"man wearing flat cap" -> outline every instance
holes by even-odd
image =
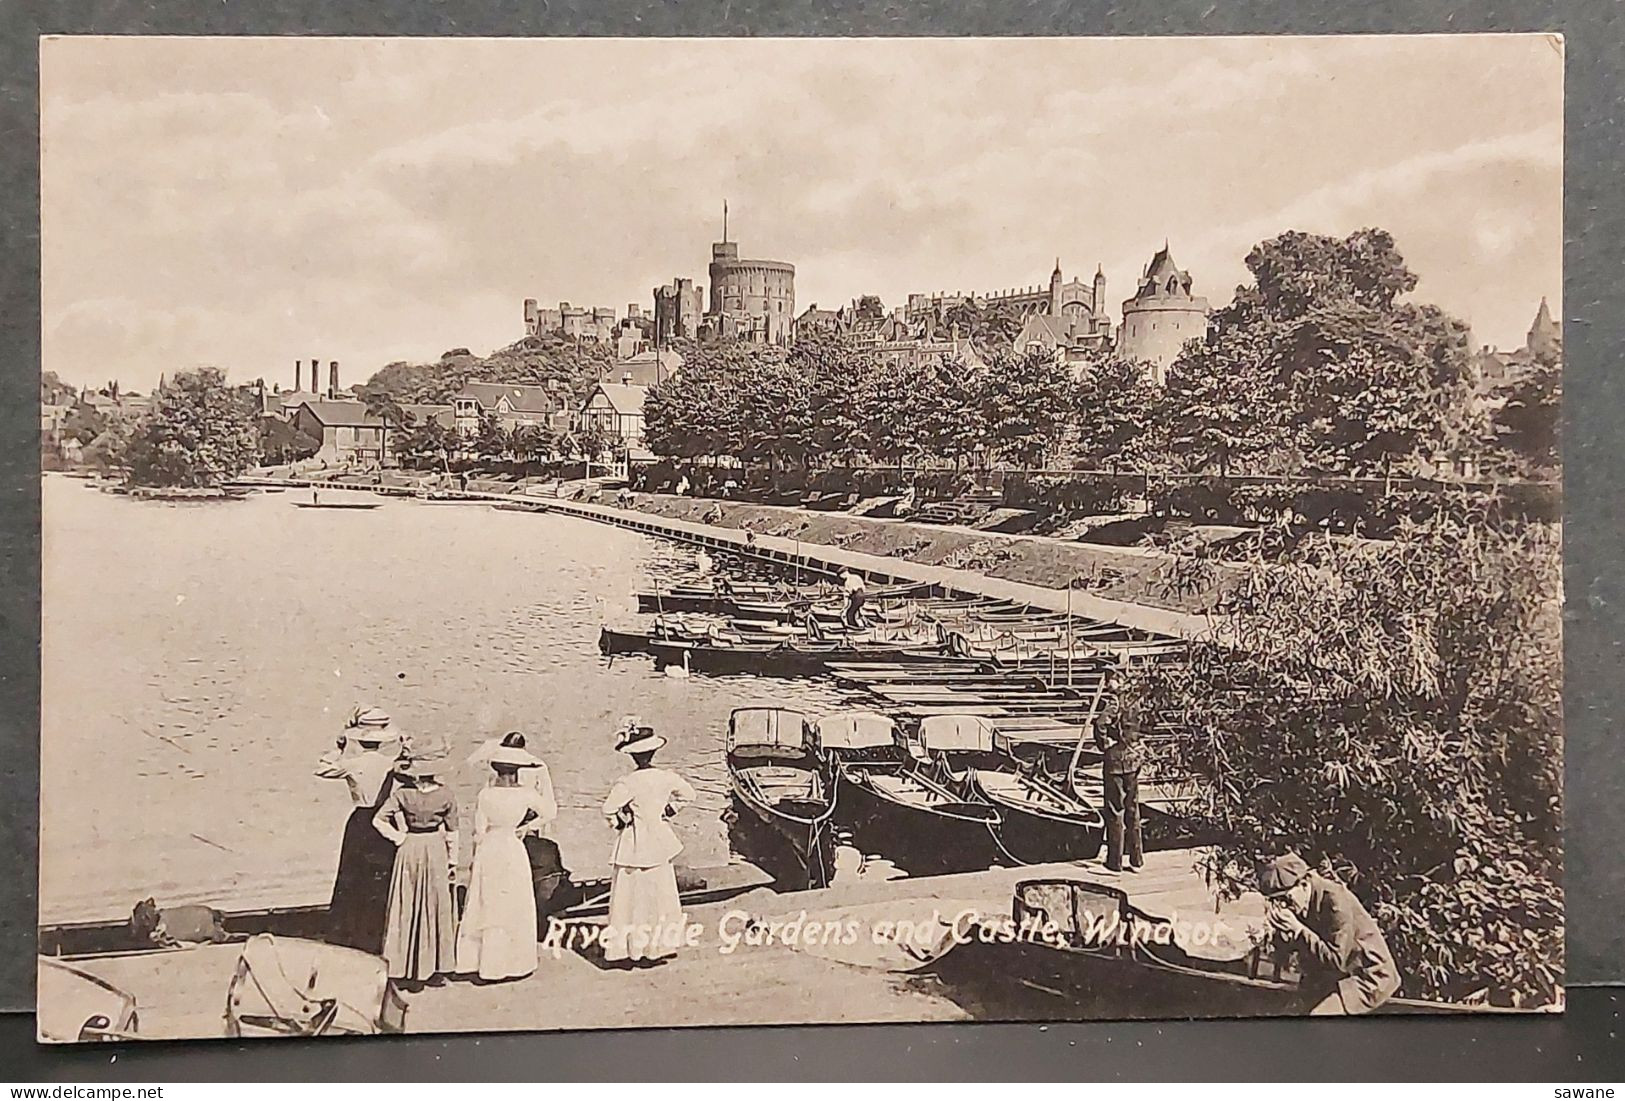
[[[1348,1015],[1369,1013],[1392,997],[1399,987],[1399,973],[1382,933],[1368,911],[1344,884],[1313,871],[1297,854],[1286,854],[1261,863],[1258,873],[1259,889],[1269,902],[1268,919],[1276,933],[1299,949],[1303,968],[1302,986],[1311,999],[1310,1015]]]
[[[1123,872],[1125,854],[1130,872],[1137,872],[1143,865],[1143,843],[1138,795],[1140,771],[1146,762],[1139,715],[1118,704],[1094,722],[1094,737],[1102,755],[1107,852],[1106,865],[1109,871]]]

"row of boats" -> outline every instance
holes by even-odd
[[[1162,660],[1182,653],[1182,643],[1111,623],[996,598],[944,596],[923,583],[869,589],[855,624],[844,592],[827,585],[805,587],[717,576],[638,594],[638,609],[653,619],[640,629],[602,628],[599,647],[608,655],[648,654],[659,667],[693,673],[832,677],[854,693],[854,707],[819,716],[767,703],[730,714],[725,756],[737,812],[765,828],[772,851],[750,854],[774,864],[782,886],[817,888],[829,884],[838,836],[918,874],[1092,858],[1103,844],[1103,784],[1090,724],[1114,671],[1129,661]],[[1149,810],[1173,813],[1189,785],[1163,782],[1145,786]]]
[[[848,836],[864,850],[880,849],[895,863],[916,874],[1093,858],[1103,841],[1104,821],[1083,777],[1098,758],[1080,741],[1059,754],[1057,745],[1003,730],[987,716],[939,713],[905,725],[879,712],[854,710],[814,716],[783,707],[757,706],[731,712],[724,749],[731,789],[737,805],[778,838],[777,879],[784,886],[818,888],[831,883],[836,843]]]
[[[824,672],[833,664],[904,663],[973,670],[982,667],[1048,673],[1064,681],[1069,674],[1098,665],[1103,656],[1119,660],[1152,659],[1179,653],[1183,643],[1128,627],[997,598],[933,596],[928,585],[893,586],[869,593],[856,623],[850,620],[843,595],[825,590],[787,590],[762,583],[691,584],[637,594],[640,611],[653,616],[648,625],[635,628],[602,627],[599,647],[605,655],[649,654],[659,667],[676,666],[695,672],[803,676]]]

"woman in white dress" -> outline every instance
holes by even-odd
[[[681,804],[695,800],[695,790],[678,774],[652,766],[654,753],[666,743],[651,727],[638,726],[634,731],[620,731],[618,750],[631,756],[637,768],[614,784],[602,810],[619,833],[611,856],[612,874],[608,922],[601,937],[606,961],[634,966],[652,964],[674,954],[682,938],[684,922],[673,862],[683,847],[668,822]]]
[[[545,794],[519,779],[521,771],[539,767],[541,762],[520,748],[502,747],[489,756],[494,779],[476,797],[473,827],[473,861],[465,906],[456,941],[456,972],[491,981],[519,978],[534,972],[538,959],[537,912],[533,893],[530,862],[522,838],[531,828],[527,819],[545,825],[558,815],[550,788]]]

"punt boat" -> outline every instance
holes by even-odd
[[[1044,776],[1039,768],[1020,764],[1010,752],[1008,735],[989,717],[969,714],[941,714],[922,717],[914,741],[923,772],[934,772],[946,788],[996,809],[999,821],[992,831],[1005,862],[1024,864],[1091,859],[1098,854],[1104,835],[1104,822],[1098,810],[1076,794]]]
[[[933,971],[948,985],[974,989],[984,1009],[1002,1019],[1064,1020],[1297,1016],[1307,1013],[1306,996],[1290,966],[1283,965],[1270,942],[1256,943],[1243,939],[1194,954],[1176,926],[1140,911],[1125,890],[1072,878],[1026,880],[1016,885],[1011,918],[990,914],[978,919],[952,950],[933,964]],[[1381,1014],[1486,1012],[1485,1007],[1395,997],[1375,1011]]]
[[[839,712],[818,718],[815,729],[818,746],[840,795],[842,821],[850,824],[860,840],[872,839],[877,849],[911,872],[969,870],[989,866],[996,854],[994,835],[1002,820],[999,811],[988,802],[964,796],[934,776],[904,748],[893,720],[875,712]]]
[[[779,882],[794,889],[814,889],[828,886],[835,866],[831,819],[835,806],[835,788],[809,740],[806,715],[799,711],[769,706],[749,706],[731,711],[724,749],[731,790],[737,805],[781,842],[776,847],[788,855],[792,881],[780,875]]]

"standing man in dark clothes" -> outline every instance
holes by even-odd
[[[1302,987],[1310,998],[1310,1015],[1351,1015],[1368,1013],[1385,1002],[1399,989],[1399,973],[1383,935],[1372,917],[1346,885],[1315,872],[1296,854],[1287,854],[1262,864],[1258,877],[1260,890],[1269,901],[1269,922],[1279,935],[1300,949],[1303,971]]]
[[[1129,870],[1136,873],[1144,863],[1138,788],[1139,775],[1144,763],[1144,749],[1139,717],[1117,709],[1096,721],[1094,734],[1097,745],[1103,754],[1103,771],[1107,841],[1107,866],[1110,871],[1123,871],[1126,845]]]

